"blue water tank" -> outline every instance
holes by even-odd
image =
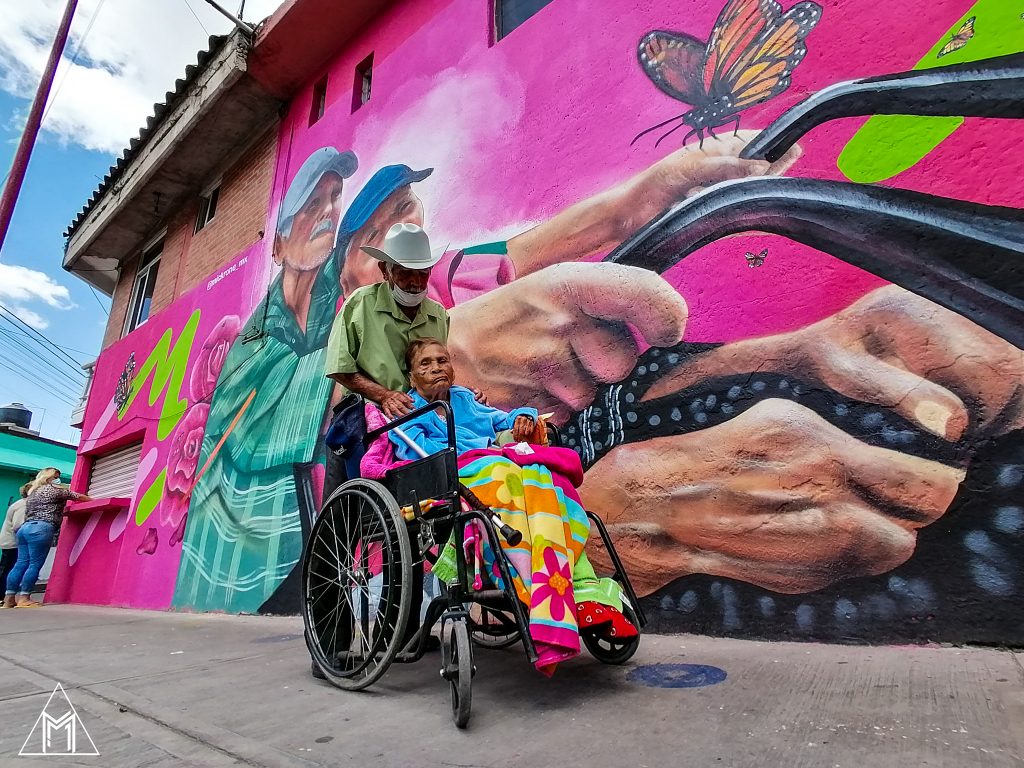
[[[20,403],[11,403],[0,408],[0,424],[12,424],[25,429],[29,429],[31,424],[32,412]]]

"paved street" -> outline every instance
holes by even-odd
[[[1019,654],[986,649],[851,647],[738,641],[691,636],[646,637],[636,658],[624,668],[605,668],[587,657],[562,667],[551,681],[529,669],[520,649],[478,652],[473,715],[468,731],[458,732],[450,721],[447,686],[437,676],[439,657],[431,656],[414,666],[396,666],[369,693],[349,694],[310,678],[299,619],[161,613],[50,605],[37,610],[0,611],[0,765],[205,766],[571,766],[644,768],[684,766],[813,766],[851,768],[894,766],[1024,766],[1024,661]],[[97,757],[17,757],[56,682],[62,683],[101,756]]]

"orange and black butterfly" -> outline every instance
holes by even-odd
[[[807,1],[798,3],[784,13],[776,0],[729,0],[719,16],[707,43],[687,34],[657,30],[646,34],[639,43],[638,58],[643,70],[660,90],[672,97],[693,106],[691,111],[658,124],[638,134],[631,144],[644,135],[678,120],[680,124],[659,138],[656,146],[669,135],[684,126],[692,127],[682,143],[695,134],[702,143],[705,131],[712,137],[714,129],[733,122],[738,130],[740,111],[779,95],[790,85],[791,74],[808,52],[804,40],[820,19],[822,10],[818,4]]]
[[[938,59],[948,54],[961,49],[974,37],[975,33],[974,25],[976,17],[972,16],[966,20],[959,29],[937,54]]]

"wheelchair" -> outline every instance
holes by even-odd
[[[516,596],[499,536],[516,545],[522,534],[510,527],[459,483],[456,455],[454,416],[448,403],[436,402],[365,434],[364,445],[430,410],[444,409],[448,438],[446,449],[390,471],[381,482],[359,478],[346,481],[329,496],[310,532],[302,561],[302,605],[306,641],[312,658],[330,684],[346,690],[364,690],[380,678],[394,662],[413,663],[424,657],[433,626],[441,622],[441,677],[450,684],[452,716],[457,727],[465,728],[470,718],[475,647],[496,649],[521,643],[531,664],[539,658],[530,636],[527,609]],[[473,520],[479,521],[492,549],[506,589],[472,589],[463,546],[455,546],[458,579],[430,601],[420,623],[425,563],[437,560],[432,551]],[[601,537],[615,571],[611,577],[622,586],[624,615],[640,630],[647,621],[603,522],[594,513],[586,513]],[[595,658],[606,664],[623,664],[635,654],[641,637],[614,640],[581,633],[581,641]],[[558,444],[557,430],[549,426],[549,442]]]

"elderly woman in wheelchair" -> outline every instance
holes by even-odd
[[[504,647],[521,641],[528,657],[540,672],[550,675],[557,664],[579,654],[581,641],[600,662],[622,664],[636,652],[643,618],[635,595],[601,520],[584,510],[575,489],[582,481],[582,468],[575,452],[548,444],[555,431],[530,407],[507,412],[478,403],[470,390],[454,385],[455,375],[447,349],[436,339],[413,340],[407,354],[415,411],[390,423],[371,405],[366,405],[367,428],[360,478],[345,482],[327,501],[311,533],[304,559],[304,614],[309,651],[329,681],[352,691],[370,686],[393,661],[415,661],[423,656],[431,628],[441,620],[442,676],[450,682],[455,723],[463,728],[469,717],[473,664],[470,640],[483,647]],[[598,578],[583,551],[592,525],[597,528],[616,571],[610,578]],[[418,606],[425,562],[444,585],[443,594],[427,606],[422,622]]]

